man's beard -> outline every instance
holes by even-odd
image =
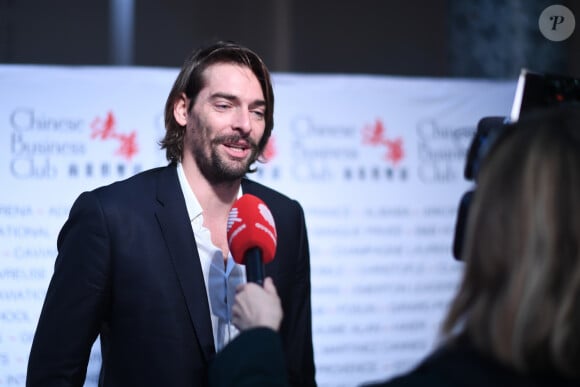
[[[207,137],[200,136],[192,140],[192,152],[197,165],[200,171],[209,182],[213,184],[232,182],[244,177],[252,163],[257,159],[257,145],[249,139],[246,139],[251,149],[251,156],[245,161],[233,162],[229,162],[220,157],[217,151],[217,147],[224,143],[235,143],[242,137],[238,135],[233,135],[229,136],[223,136],[212,139],[208,144]],[[209,147],[209,155],[206,154]]]

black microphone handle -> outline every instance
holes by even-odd
[[[263,285],[265,274],[265,269],[262,257],[262,253],[261,249],[257,247],[254,247],[247,250],[244,255],[244,260],[246,271],[246,276],[247,282],[251,282],[259,284],[260,286],[264,286]]]

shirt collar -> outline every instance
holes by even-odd
[[[190,221],[193,222],[197,218],[201,216],[203,211],[199,202],[193,192],[188,182],[183,169],[182,163],[177,163],[177,172],[179,181],[185,200],[186,207]]]
[[[196,218],[200,218],[203,214],[203,210],[191,187],[188,182],[181,162],[177,162],[177,172],[180,185],[182,192],[184,196],[187,210],[190,221],[193,222]],[[241,184],[237,196],[237,200],[243,195]]]

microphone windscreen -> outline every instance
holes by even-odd
[[[234,260],[239,264],[244,264],[244,256],[247,251],[252,248],[259,248],[262,253],[262,259],[264,263],[268,263],[274,259],[277,242],[277,235],[273,215],[267,206],[262,200],[255,196],[250,194],[244,194],[233,205],[228,216],[227,231],[228,244]]]

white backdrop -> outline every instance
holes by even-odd
[[[375,76],[277,74],[273,75],[276,100],[274,132],[269,146],[270,162],[262,166],[254,178],[300,201],[305,209],[311,247],[313,327],[317,380],[320,386],[353,386],[365,381],[387,378],[410,368],[435,346],[438,326],[461,273],[461,265],[453,259],[451,249],[459,199],[470,184],[463,179],[464,158],[478,120],[487,115],[509,116],[516,81],[497,81],[406,78]],[[28,353],[56,255],[56,237],[75,198],[83,191],[127,177],[138,171],[167,163],[157,144],[163,134],[163,106],[178,69],[27,66],[0,65],[0,386],[24,386]],[[100,359],[95,346],[86,384],[95,386]]]

